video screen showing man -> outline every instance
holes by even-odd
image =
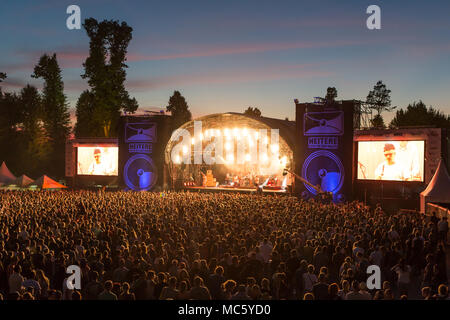
[[[358,144],[358,162],[357,166],[358,172],[358,179],[381,180],[404,181],[423,181],[424,149],[424,141],[397,141],[360,141]]]
[[[97,175],[106,176],[117,175],[117,171],[118,153],[117,148],[111,147],[107,147],[103,148],[99,147],[80,147],[78,151],[78,174],[83,175]]]
[[[375,176],[377,180],[404,180],[402,167],[397,161],[396,157],[396,153],[395,146],[390,143],[386,143],[384,147],[384,154],[385,160],[380,164],[378,166],[375,171]]]

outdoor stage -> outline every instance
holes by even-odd
[[[222,192],[243,193],[256,193],[258,189],[254,188],[241,188],[217,187],[207,187],[189,186],[185,186],[183,189],[187,191],[204,192]],[[289,193],[285,191],[287,190],[275,189],[263,189],[263,194],[287,194]]]

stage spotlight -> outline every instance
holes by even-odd
[[[271,144],[271,149],[272,153],[276,153],[279,149],[279,145],[277,144],[273,144],[272,146]]]
[[[191,141],[192,145],[196,144],[195,143],[195,138],[192,138]]]
[[[251,158],[250,154],[246,154],[245,157],[245,161],[248,162],[252,159]]]
[[[182,149],[184,155],[188,153],[188,147],[187,146],[183,146]]]
[[[269,159],[267,154],[263,154],[262,157],[262,161],[263,163],[267,163]]]
[[[225,150],[227,150],[227,151],[231,149],[231,144],[228,142],[226,142],[225,145]]]
[[[227,162],[232,163],[234,163],[234,156],[231,154],[227,156]]]

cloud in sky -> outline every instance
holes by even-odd
[[[332,75],[333,72],[317,70],[318,64],[305,64],[303,65],[286,65],[270,66],[262,68],[225,70],[182,74],[153,77],[146,79],[134,79],[126,81],[126,87],[131,91],[135,92],[163,88],[172,88],[177,86],[221,84],[269,81],[293,78],[300,78],[323,77]]]
[[[175,53],[150,54],[131,52],[127,53],[127,62],[153,61],[192,58],[209,57],[239,54],[247,54],[296,49],[309,49],[344,46],[359,45],[367,43],[367,41],[343,40],[338,41],[305,42],[272,42],[233,44],[220,46],[216,45],[209,45],[201,44],[197,46],[195,50],[186,50],[181,46],[174,48]],[[82,68],[82,64],[88,55],[89,51],[88,47],[78,46],[63,46],[48,50],[32,50],[22,49],[15,52],[16,55],[24,58],[23,62],[10,64],[1,67],[7,72],[23,71],[32,69],[34,65],[38,61],[39,57],[45,53],[49,54],[56,53],[61,68]]]
[[[342,46],[363,44],[366,41],[347,41],[342,41],[305,42],[296,42],[284,43],[272,42],[248,44],[240,44],[224,46],[215,46],[199,45],[197,50],[193,50],[186,52],[181,51],[176,53],[153,55],[134,53],[128,54],[128,61],[132,62],[141,61],[148,61],[163,60],[187,58],[207,57],[227,55],[238,54],[242,54],[259,53],[273,51],[278,51],[294,49],[307,49]]]

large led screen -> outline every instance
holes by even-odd
[[[377,180],[400,181],[424,181],[424,141],[393,141],[358,141],[358,148],[357,178],[363,180]]]
[[[80,175],[118,176],[118,147],[78,147],[77,166],[77,174]]]

